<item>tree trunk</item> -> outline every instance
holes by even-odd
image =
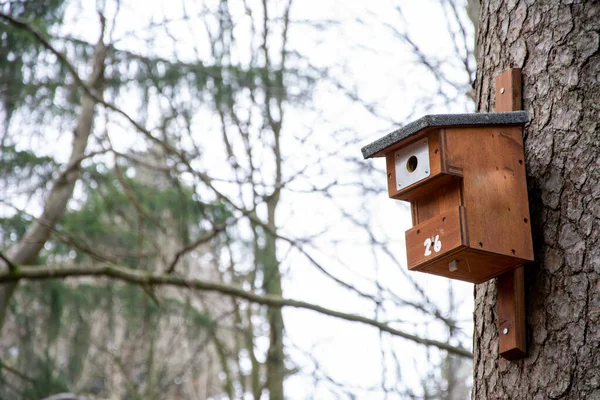
[[[65,170],[54,183],[45,202],[42,215],[31,223],[22,239],[9,249],[7,256],[10,261],[16,265],[34,263],[40,251],[50,236],[56,224],[63,214],[69,201],[72,196],[75,184],[79,177],[79,166],[81,159],[85,154],[88,139],[91,134],[94,115],[95,100],[84,92],[81,110],[74,133],[70,158]],[[101,95],[103,84],[104,72],[107,50],[103,40],[103,31],[95,49],[92,64],[92,72],[88,81],[88,87]],[[2,327],[6,312],[17,283],[0,284],[0,330]]]
[[[283,339],[284,331],[284,325],[281,308],[268,308],[267,315],[270,329],[269,334],[269,348],[267,356],[267,386],[270,400],[284,400],[285,359]],[[276,239],[273,234],[267,234],[264,258],[264,279],[265,293],[281,297],[282,295],[282,278],[279,264],[276,252]],[[272,197],[268,204],[268,225],[272,232],[276,233],[275,212],[279,197],[279,191],[277,190],[275,196]]]
[[[481,3],[477,89],[479,111],[494,111],[494,78],[510,67],[523,68],[523,104],[531,119],[525,130],[525,149],[536,262],[526,265],[526,307],[528,352],[524,359],[512,362],[499,358],[497,346],[496,281],[491,281],[475,287],[474,376],[473,399],[546,399],[551,398],[600,399],[600,175],[600,1],[578,1],[532,0],[485,0]]]

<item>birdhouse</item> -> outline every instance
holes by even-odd
[[[525,111],[507,112],[425,116],[389,134],[362,148],[363,158],[386,157],[388,191],[390,198],[410,202],[413,227],[405,232],[408,269],[475,283],[481,283],[533,260],[533,253],[523,148],[522,127],[529,120]]]

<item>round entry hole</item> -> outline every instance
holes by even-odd
[[[407,171],[411,173],[415,171],[416,170],[418,165],[418,161],[417,157],[413,155],[407,160],[406,167]]]

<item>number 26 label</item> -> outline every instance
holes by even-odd
[[[439,238],[439,235],[436,235],[435,238],[427,238],[424,243],[425,249],[425,253],[423,255],[428,256],[432,254],[431,248],[433,244],[433,249],[436,253],[440,251],[442,246],[442,244]]]

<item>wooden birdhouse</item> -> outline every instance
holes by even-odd
[[[381,157],[386,158],[388,191],[391,198],[410,202],[413,227],[406,232],[408,269],[475,283],[484,282],[533,260],[533,253],[523,148],[522,127],[529,120],[525,111],[426,116],[401,128],[362,148],[364,158]]]

